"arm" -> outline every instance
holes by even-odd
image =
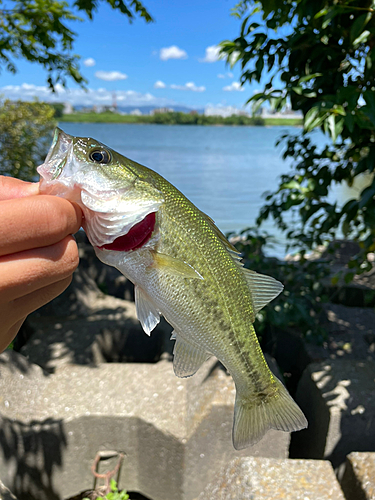
[[[6,348],[16,335],[27,315],[53,299],[65,290],[71,281],[72,274],[78,264],[78,248],[72,235],[81,227],[82,213],[78,206],[58,197],[39,195],[39,184],[26,183],[9,177],[0,177],[0,347],[0,352]]]

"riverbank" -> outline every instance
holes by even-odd
[[[123,115],[111,112],[93,113],[76,112],[59,117],[59,122],[82,123],[129,123],[134,124],[138,123],[175,125],[226,125],[249,126],[302,126],[302,120],[298,118],[273,118],[251,117],[239,115],[233,115],[228,117],[214,116],[208,116],[196,114],[190,114],[178,112],[160,113],[153,115]]]

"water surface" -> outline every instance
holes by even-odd
[[[263,192],[275,190],[280,175],[289,171],[289,162],[282,159],[282,146],[275,147],[276,140],[284,133],[298,133],[296,127],[261,127],[162,125],[148,124],[62,123],[61,128],[68,133],[77,136],[89,136],[97,139],[131,159],[155,170],[183,192],[197,207],[210,216],[224,233],[231,231],[239,231],[254,224],[260,208],[264,203]],[[285,238],[275,227],[272,220],[264,222],[263,228],[276,236],[277,244],[270,252],[280,257],[285,255]],[[322,141],[322,135],[317,139]]]

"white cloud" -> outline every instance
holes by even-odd
[[[155,82],[154,87],[155,88],[157,89],[166,88],[166,84],[163,82],[159,80]]]
[[[187,52],[174,45],[172,46],[160,49],[160,59],[165,61],[169,59],[185,59],[188,57]]]
[[[172,89],[179,90],[191,91],[198,92],[202,92],[206,90],[207,89],[203,86],[197,86],[192,82],[188,82],[184,85],[176,85],[174,84],[170,85],[171,90]]]
[[[108,71],[110,72],[102,71],[96,71],[95,76],[99,79],[107,81],[115,81],[127,79],[127,75],[118,71]]]
[[[228,86],[223,87],[223,90],[226,91],[244,91],[244,89],[239,82],[231,82],[233,83]]]
[[[229,72],[228,72],[224,74],[218,74],[217,77],[221,79],[224,79],[228,77],[228,78],[232,78],[234,77],[233,73]]]
[[[216,45],[208,46],[205,50],[205,56],[203,59],[199,59],[199,62],[202,62],[213,63],[223,58],[219,56],[220,48],[220,47]]]
[[[86,67],[91,67],[95,66],[96,62],[93,58],[88,58],[84,60],[83,63]]]
[[[14,100],[20,99],[26,101],[30,101],[36,98],[42,101],[49,102],[69,102],[73,105],[82,105],[86,106],[101,105],[111,105],[113,101],[113,91],[104,88],[94,89],[89,88],[87,91],[79,88],[75,89],[65,89],[60,85],[56,85],[56,93],[52,93],[47,86],[38,86],[25,83],[17,86],[10,85],[0,88],[0,94],[9,99]],[[160,107],[175,104],[174,100],[163,98],[158,98],[149,93],[143,94],[130,89],[126,91],[116,91],[116,99],[123,106],[127,105],[132,106],[154,105]]]

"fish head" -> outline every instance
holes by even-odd
[[[157,212],[164,201],[163,195],[154,185],[151,177],[138,170],[140,166],[96,140],[91,138],[71,136],[56,128],[52,144],[44,163],[36,169],[41,176],[40,193],[60,196],[78,204],[82,209],[84,216],[83,226],[91,243],[98,248],[112,243],[117,239],[127,234],[134,226],[142,221],[150,214]]]

